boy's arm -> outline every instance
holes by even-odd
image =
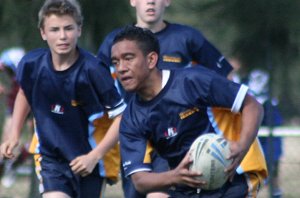
[[[254,141],[257,136],[258,130],[262,120],[264,114],[262,105],[258,102],[257,102],[255,98],[247,94],[244,100],[243,105],[242,112],[241,110],[242,116],[242,124],[240,140],[237,142],[231,142],[231,154],[229,158],[233,160],[231,165],[225,170],[229,173],[229,177],[231,181],[232,180],[235,173],[236,168],[239,166],[244,157],[248,151],[251,145]]]
[[[207,183],[196,179],[197,176],[201,176],[201,173],[189,170],[189,166],[192,162],[190,158],[190,154],[188,152],[181,162],[175,169],[159,173],[149,172],[137,172],[132,174],[131,177],[135,187],[140,193],[147,193],[160,191],[164,191],[168,189],[173,186],[180,185],[186,185],[193,188],[200,188]]]
[[[30,107],[24,93],[22,89],[20,88],[16,97],[13,114],[12,118],[11,133],[7,140],[1,145],[1,155],[8,158],[13,158],[14,156],[13,152],[14,148],[18,145],[21,134],[22,128],[26,118],[27,118],[28,114],[30,111]]]
[[[86,176],[91,173],[100,159],[102,159],[105,154],[116,144],[117,144],[119,137],[119,127],[121,119],[121,115],[117,115],[119,116],[115,117],[113,122],[106,133],[106,134],[100,143],[91,151],[88,154],[80,156],[71,161],[70,165],[72,169],[72,170],[75,174],[79,174],[82,176]]]

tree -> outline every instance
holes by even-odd
[[[299,62],[299,36],[300,24],[298,19],[300,15],[299,11],[300,7],[300,1],[294,0],[230,0],[205,0],[201,1],[193,0],[187,0],[183,2],[179,0],[174,0],[172,11],[176,13],[177,19],[182,17],[178,13],[184,14],[189,13],[189,23],[203,30],[217,45],[221,50],[226,51],[228,56],[233,56],[237,57],[241,60],[245,73],[254,68],[262,68],[268,70],[271,74],[273,94],[280,99],[285,117],[289,118],[300,113],[299,102],[294,98],[299,97],[298,92],[292,90],[292,87],[288,86],[293,84],[300,83],[293,74],[300,70],[299,65],[295,68],[296,63]],[[173,14],[170,18],[175,16]]]
[[[37,18],[38,12],[44,1],[24,0],[0,0],[0,29],[2,30],[0,33],[0,49],[5,49],[5,48],[17,45],[24,46],[27,50],[43,46],[46,46],[42,40],[38,29],[37,28],[38,16]],[[133,18],[129,9],[129,5],[127,1],[113,0],[78,0],[82,7],[83,17],[84,15],[83,33],[79,42],[81,46],[95,52],[100,44],[100,43],[105,35],[114,28],[125,24]]]
[[[83,36],[81,39],[83,45],[94,52],[98,51],[98,48],[104,37],[111,31],[116,28],[124,25],[133,20],[133,16],[130,10],[128,1],[118,0],[81,0],[84,18],[84,27]]]

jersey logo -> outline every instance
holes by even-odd
[[[175,57],[164,55],[163,58],[164,63],[165,62],[179,63],[183,62],[182,61],[181,57]]]
[[[199,112],[199,109],[196,107],[194,107],[194,108],[186,110],[186,111],[180,113],[179,116],[181,120],[182,120],[195,113],[195,112]]]
[[[164,135],[166,139],[167,139],[177,136],[178,132],[177,134],[177,129],[174,127],[170,127],[167,129],[168,130],[164,132]]]
[[[128,167],[129,166],[131,165],[131,161],[126,161],[123,163],[123,167],[125,171]]]
[[[53,113],[60,114],[64,114],[64,109],[61,105],[57,104],[53,105],[51,105],[51,112]]]

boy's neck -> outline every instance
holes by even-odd
[[[147,28],[147,29],[151,30],[151,32],[155,33],[159,32],[165,28],[166,26],[166,22],[164,21],[158,21],[160,22],[153,23],[149,23],[137,22],[136,26],[143,28]]]
[[[146,81],[143,88],[139,91],[138,90],[138,95],[145,101],[149,101],[156,97],[162,89],[162,71],[157,69],[154,69]]]
[[[58,71],[62,71],[66,70],[72,66],[76,61],[79,55],[79,53],[77,49],[76,49],[71,52],[71,53],[64,55],[60,55],[56,54],[55,56],[52,52],[52,59],[54,70]]]

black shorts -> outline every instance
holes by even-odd
[[[57,191],[65,193],[73,198],[86,198],[84,197],[93,198],[99,198],[102,189],[102,183],[105,182],[104,178],[100,177],[97,166],[91,174],[85,177],[82,177],[73,173],[69,165],[69,162],[63,160],[50,158],[44,156],[42,157],[36,153],[35,158],[36,170],[40,183],[39,189],[41,194],[46,192]]]
[[[187,188],[189,187],[183,188],[185,187],[174,188],[170,193],[170,198],[244,198],[247,196],[248,192],[248,186],[245,178],[244,175],[240,175],[236,174],[233,181],[231,182],[226,182],[220,189],[208,191],[206,190],[200,190],[200,192],[196,190],[198,189]]]

